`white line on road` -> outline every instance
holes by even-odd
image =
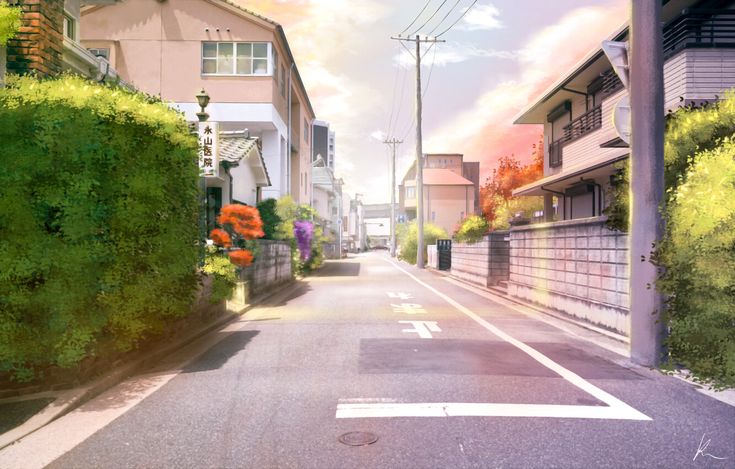
[[[413,327],[413,329],[403,329],[402,332],[411,333],[417,333],[421,339],[429,339],[433,338],[430,332],[441,332],[441,330],[435,321],[398,321],[399,323],[404,324],[411,324]]]
[[[615,407],[597,406],[489,403],[369,403],[347,403],[339,402],[337,409],[336,419],[353,418],[384,418],[407,417],[452,417],[463,416],[486,417],[533,417],[599,419],[650,420],[641,418],[639,412],[632,408],[622,409]]]
[[[516,347],[544,366],[558,374],[567,381],[608,405],[610,407],[585,406],[522,404],[462,403],[448,403],[346,404],[338,404],[337,418],[381,417],[414,416],[419,417],[461,415],[578,418],[638,420],[651,421],[649,417],[555,362],[531,347],[505,333],[450,297],[440,292],[391,261],[383,259],[421,285],[431,291],[490,332]],[[479,412],[474,414],[457,414],[444,411],[447,405],[452,411]]]

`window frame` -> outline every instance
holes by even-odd
[[[273,52],[274,50],[272,42],[223,41],[202,41],[200,53],[200,72],[201,76],[217,76],[230,77],[234,76],[245,77],[266,77],[274,75],[274,59]],[[250,57],[251,63],[251,70],[253,70],[253,59],[266,60],[266,71],[263,73],[237,73],[237,49],[240,44],[245,45],[250,45],[251,49]],[[222,73],[218,71],[219,51],[221,44],[227,44],[232,45],[233,50],[232,61],[232,69],[233,73]],[[259,56],[255,57],[253,53],[253,49],[255,45],[266,45],[267,49],[264,57]],[[204,52],[205,46],[209,44],[216,44],[216,49],[214,57],[205,57]],[[205,60],[213,60],[215,64],[216,73],[207,73],[204,68]]]

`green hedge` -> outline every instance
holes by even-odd
[[[0,47],[5,46],[8,40],[12,38],[21,27],[22,12],[20,8],[10,6],[4,2],[0,2]]]
[[[719,386],[735,386],[735,142],[725,139],[719,148],[697,153],[681,184],[671,195],[666,211],[668,228],[657,258],[666,268],[658,283],[659,288],[668,296],[666,318],[670,331],[667,341],[669,352],[674,361],[683,364],[701,379]]]
[[[462,221],[454,235],[454,241],[462,243],[475,243],[481,241],[483,237],[490,229],[490,225],[484,217],[476,215],[469,216]]]
[[[112,342],[121,350],[133,348],[140,339],[160,331],[169,319],[188,314],[196,287],[197,243],[198,236],[197,141],[188,131],[185,121],[166,105],[136,93],[92,83],[77,77],[65,76],[55,80],[39,81],[29,77],[9,77],[6,88],[0,90],[0,132],[2,168],[0,179],[0,371],[10,371],[19,379],[30,378],[33,369],[48,365],[68,367],[97,352],[96,344]]]
[[[418,240],[418,228],[416,222],[412,221],[413,222],[401,224],[397,226],[397,236],[400,249],[399,259],[415,265],[417,262]],[[448,239],[449,237],[444,229],[436,225],[429,223],[424,223],[424,261],[428,261],[426,246],[433,244],[439,239]]]

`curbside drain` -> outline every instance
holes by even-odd
[[[348,432],[338,437],[338,441],[346,445],[351,446],[364,446],[369,445],[375,443],[378,439],[377,435],[369,432]]]

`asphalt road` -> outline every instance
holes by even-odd
[[[628,364],[624,358],[581,337],[497,303],[430,272],[393,262],[382,251],[330,263],[291,291],[249,312],[242,320],[191,345],[146,374],[135,377],[0,453],[0,467],[107,468],[478,468],[702,467],[735,468],[735,408],[704,395],[686,382]],[[343,444],[338,438],[348,432],[368,432],[378,440],[362,447]]]

